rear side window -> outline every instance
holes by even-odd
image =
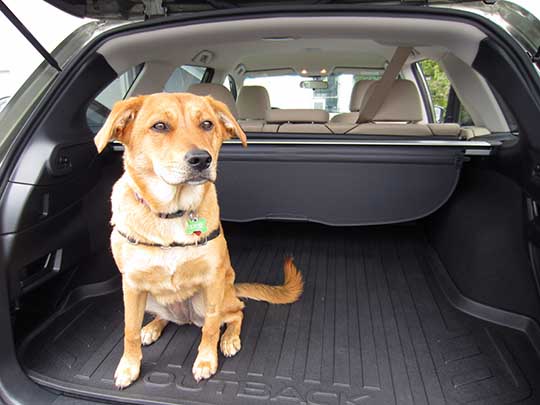
[[[203,67],[187,65],[184,65],[175,69],[172,74],[167,81],[163,89],[164,92],[184,92],[188,90],[190,86],[194,84],[201,83],[206,72],[207,68]]]
[[[419,64],[427,83],[434,109],[435,117],[435,122],[458,123],[463,126],[474,125],[471,117],[458,98],[451,85],[450,81],[441,66],[435,60],[422,60]]]
[[[237,98],[237,89],[236,84],[232,76],[228,74],[223,83],[223,84],[231,93],[236,101]]]
[[[103,125],[115,102],[116,102],[125,98],[136,79],[142,70],[143,66],[142,64],[131,68],[119,76],[104,89],[96,98],[91,101],[86,114],[88,125],[93,133],[97,133]]]

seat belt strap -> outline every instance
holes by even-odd
[[[371,95],[366,101],[362,110],[359,114],[357,121],[358,124],[369,122],[372,122],[374,118],[384,103],[389,94],[394,82],[412,51],[412,47],[398,47],[395,52],[380,80],[375,83],[373,91]]]

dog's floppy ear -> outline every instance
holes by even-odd
[[[227,140],[235,136],[241,140],[243,146],[247,148],[247,139],[246,135],[230,111],[226,104],[216,100],[210,96],[206,96],[207,99],[218,116],[221,122],[225,128],[228,135]]]
[[[110,141],[115,140],[122,142],[124,142],[127,134],[127,128],[134,120],[142,104],[143,97],[139,96],[116,102],[113,107],[106,121],[103,126],[94,138],[94,142],[99,153],[100,154]]]

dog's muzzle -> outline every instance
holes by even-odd
[[[209,168],[212,162],[212,158],[210,154],[206,150],[198,149],[194,149],[187,152],[185,156],[185,160],[192,171],[197,172],[201,172]]]
[[[166,163],[159,162],[153,165],[156,173],[162,180],[168,184],[173,185],[189,184],[190,185],[200,185],[206,183],[207,181],[214,182],[216,175],[215,170],[212,166],[212,157],[207,151],[200,149],[193,149],[186,153],[182,161],[178,162],[170,161]]]

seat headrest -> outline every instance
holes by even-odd
[[[423,120],[422,105],[419,93],[417,88],[413,82],[409,80],[395,80],[383,104],[373,119],[373,121],[418,122]],[[375,92],[377,88],[378,82],[375,82],[367,88],[367,92],[364,97],[362,108],[363,109],[367,101]]]
[[[245,86],[241,88],[236,104],[238,112],[238,118],[248,120],[265,120],[266,110],[270,110],[271,106],[268,93],[265,87],[261,86]]]
[[[368,89],[372,84],[376,82],[375,80],[362,80],[357,82],[356,82],[353,88],[351,95],[349,109],[352,112],[358,112],[362,108],[365,97]]]
[[[272,123],[276,124],[285,123],[327,123],[329,119],[329,114],[326,110],[310,109],[271,109],[266,112],[265,119],[267,123]]]
[[[235,101],[230,91],[226,87],[221,84],[213,83],[197,83],[189,86],[188,92],[197,95],[201,96],[205,96],[209,95],[213,97],[213,98],[226,104],[233,116],[237,119],[238,114]]]

